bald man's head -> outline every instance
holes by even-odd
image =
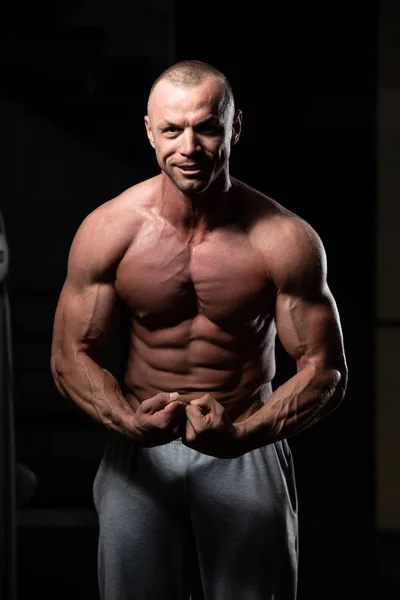
[[[201,61],[193,60],[184,60],[176,63],[167,68],[154,82],[150,90],[147,109],[149,114],[151,110],[151,102],[154,90],[161,81],[166,81],[174,86],[183,88],[183,89],[197,86],[204,82],[207,78],[212,78],[216,80],[220,86],[223,98],[223,104],[221,108],[224,110],[229,109],[234,113],[235,109],[233,93],[230,83],[224,74],[216,68],[209,64]]]

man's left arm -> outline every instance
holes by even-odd
[[[344,398],[348,375],[340,319],[335,300],[327,284],[327,262],[324,248],[318,235],[308,224],[299,219],[292,222],[290,234],[285,240],[285,252],[273,262],[271,274],[277,289],[275,317],[278,336],[286,352],[295,360],[296,374],[276,389],[261,409],[236,427],[237,441],[246,451],[299,433],[316,423],[337,408]]]

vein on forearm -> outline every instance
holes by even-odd
[[[289,429],[297,429],[304,428],[308,423],[326,404],[332,398],[336,385],[340,378],[340,373],[336,371],[328,371],[323,374],[315,375],[312,367],[304,369],[290,379],[284,384],[279,387],[272,395],[268,401],[267,407],[271,418],[272,429],[280,434],[284,428],[289,434]]]
[[[255,413],[242,423],[249,440],[254,439],[258,445],[274,442],[294,435],[309,427],[332,410],[336,404],[334,396],[341,397],[340,372],[334,369],[318,372],[314,365],[309,365],[276,389],[259,411]]]
[[[70,356],[63,359],[55,360],[55,367],[57,375],[57,381],[64,395],[72,400],[91,417],[108,427],[117,428],[122,424],[122,413],[133,412],[113,375],[94,361],[83,351],[76,349]]]

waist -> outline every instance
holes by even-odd
[[[238,389],[227,391],[222,391],[213,389],[185,390],[158,388],[152,386],[140,387],[123,387],[124,395],[131,407],[136,411],[137,407],[145,400],[153,397],[162,392],[170,393],[175,391],[179,393],[179,400],[188,404],[193,400],[209,394],[223,406],[228,416],[232,422],[237,422],[246,419],[260,409],[272,392],[272,388],[271,383],[265,383],[261,389],[248,390]]]

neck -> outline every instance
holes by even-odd
[[[158,203],[160,215],[167,219],[170,223],[179,229],[186,231],[191,231],[196,230],[204,233],[212,229],[222,220],[227,217],[230,211],[231,182],[229,177],[224,176],[217,180],[206,190],[198,194],[187,194],[178,189],[168,176],[162,171],[161,178],[161,192]]]

